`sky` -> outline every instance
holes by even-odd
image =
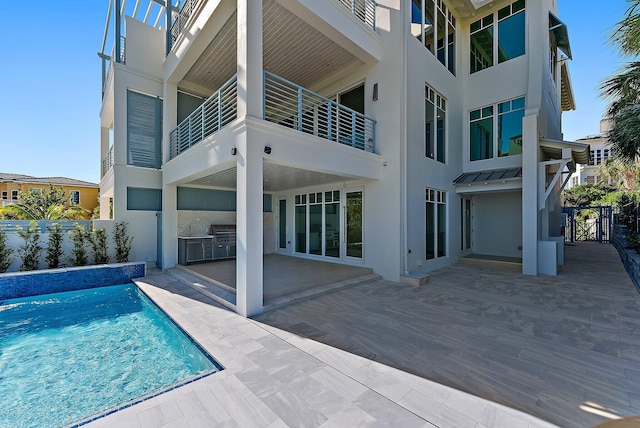
[[[16,173],[42,177],[63,176],[98,183],[100,178],[100,151],[101,61],[96,54],[100,50],[109,0],[19,0],[3,2],[3,16],[7,17],[0,26],[0,142],[0,172]],[[626,0],[608,0],[605,7],[602,0],[559,0],[559,16],[568,26],[573,58],[569,66],[577,109],[563,114],[563,131],[565,140],[573,140],[599,132],[599,123],[607,102],[599,97],[599,87],[603,79],[616,73],[625,62],[607,42],[613,25],[622,17],[628,4]]]

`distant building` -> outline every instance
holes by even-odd
[[[91,211],[97,207],[98,203],[99,185],[97,184],[65,177],[35,177],[27,175],[7,173],[0,172],[0,195],[3,206],[20,202],[19,196],[20,192],[28,193],[33,189],[41,189],[44,191],[48,191],[51,185],[55,187],[62,187],[69,198],[70,204],[76,204],[87,210]]]
[[[600,121],[600,133],[595,135],[590,135],[575,141],[588,144],[590,145],[590,162],[587,164],[577,164],[575,173],[572,173],[566,186],[567,190],[579,184],[596,184],[602,180],[598,175],[598,171],[599,167],[606,159],[610,157],[610,150],[608,146],[608,132],[611,128],[611,121],[604,119]]]

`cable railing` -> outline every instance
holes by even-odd
[[[170,133],[169,159],[172,159],[187,150],[230,123],[237,118],[237,76],[235,75],[229,80],[217,91],[195,110],[172,131]]]
[[[107,154],[103,160],[102,163],[102,176],[106,175],[111,168],[113,167],[114,163],[114,159],[113,146],[111,146]]]
[[[186,0],[177,16],[175,20],[172,24],[170,30],[170,39],[172,45],[168,47],[169,51],[182,32],[190,18],[198,8],[202,0]]]
[[[350,9],[353,14],[374,30],[376,29],[375,13],[377,4],[375,0],[337,0],[345,6]]]
[[[323,97],[295,84],[272,73],[265,71],[264,76],[264,119],[302,132],[368,152],[375,153],[375,129],[376,121],[334,101]]]

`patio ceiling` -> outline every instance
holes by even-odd
[[[267,192],[276,192],[313,186],[319,186],[334,183],[338,183],[354,179],[353,177],[349,177],[314,171],[306,170],[268,162],[263,162],[263,190]],[[217,172],[193,181],[186,183],[191,185],[212,186],[232,189],[236,189],[236,178],[237,170],[235,166],[231,168]]]
[[[355,64],[363,64],[358,58],[336,43],[274,0],[264,0],[263,5],[263,58],[264,68],[299,85],[309,88],[326,77]],[[236,73],[236,44],[237,22],[236,13],[234,13],[185,76],[180,86],[187,88],[192,87],[206,88],[213,92]]]

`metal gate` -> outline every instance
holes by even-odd
[[[563,207],[563,213],[566,214],[565,233],[565,241],[571,242],[580,241],[587,241],[603,243],[609,243],[612,231],[612,206],[592,206],[590,207]]]

